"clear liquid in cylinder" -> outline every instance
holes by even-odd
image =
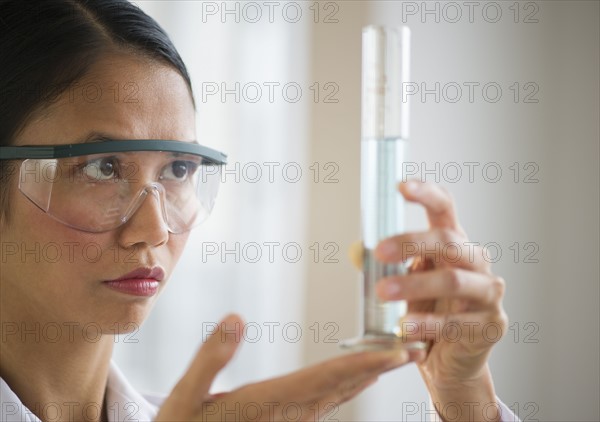
[[[423,349],[426,345],[421,342],[408,342],[402,337],[401,326],[401,318],[406,315],[408,306],[406,301],[383,301],[379,299],[375,289],[377,283],[382,277],[407,274],[411,260],[392,264],[385,264],[374,259],[373,252],[378,243],[382,240],[405,232],[405,201],[398,189],[398,183],[406,179],[403,173],[407,147],[407,141],[400,138],[384,138],[382,139],[362,139],[361,144],[361,210],[363,245],[363,268],[364,324],[362,337],[346,342],[345,347],[355,349],[373,349],[396,348]]]

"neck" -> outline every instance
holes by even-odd
[[[2,341],[0,341],[0,375],[27,408],[43,421],[52,420],[98,422],[104,422],[106,413],[104,404],[106,385],[114,341],[114,335],[100,335],[96,327],[91,326],[82,332],[83,325],[72,322],[59,323],[24,317],[9,316],[2,313],[0,320],[2,327]],[[62,415],[57,418],[57,411]]]

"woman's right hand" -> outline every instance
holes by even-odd
[[[209,390],[217,374],[232,358],[242,337],[243,323],[237,315],[230,315],[219,324],[218,329],[205,341],[185,374],[174,388],[157,415],[156,422],[193,421],[235,421],[318,420],[337,409],[340,404],[349,400],[374,382],[380,374],[403,365],[411,359],[406,351],[363,352],[345,355],[284,376],[244,386],[227,393],[209,395]]]

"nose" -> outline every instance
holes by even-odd
[[[120,233],[120,242],[125,247],[129,247],[139,244],[146,244],[152,246],[159,246],[166,243],[169,238],[169,231],[165,221],[162,206],[161,190],[156,186],[152,185],[146,187],[136,202],[133,206],[132,214],[127,222],[122,227]]]

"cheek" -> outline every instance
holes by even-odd
[[[60,319],[61,308],[81,312],[90,307],[86,300],[89,295],[89,284],[84,283],[91,264],[82,259],[81,247],[89,241],[86,237],[56,221],[44,213],[26,199],[18,190],[11,201],[11,220],[2,231],[3,260],[1,281],[3,293],[3,302],[8,308],[11,302],[17,304],[22,311],[32,315],[41,314],[48,318]],[[9,256],[4,253],[9,247],[13,253]]]
[[[9,245],[14,253],[8,263],[7,267],[11,268],[11,277],[28,278],[30,283],[36,283],[38,287],[45,283],[51,282],[55,286],[60,286],[64,280],[71,280],[79,274],[84,274],[90,262],[95,254],[97,240],[88,234],[74,230],[53,219],[35,206],[17,190],[11,203],[11,217],[10,222],[2,232],[3,243]]]
[[[118,246],[118,232],[91,234],[72,229],[55,220],[39,209],[17,190],[11,198],[11,221],[2,231],[3,265],[2,278],[8,280],[18,288],[34,289],[39,292],[46,291],[49,285],[54,292],[73,293],[80,287],[85,290],[85,282],[117,275],[131,269],[131,261],[135,262],[137,257],[134,250],[123,250]],[[150,252],[170,274],[181,256],[189,238],[189,233],[175,235],[171,234],[167,244]],[[79,279],[84,283],[72,283]],[[5,251],[11,251],[10,256]]]

